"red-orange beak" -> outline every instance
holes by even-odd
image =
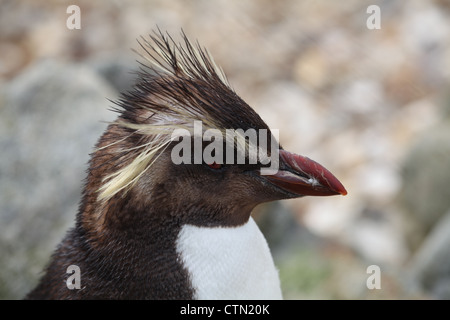
[[[279,152],[279,169],[276,174],[263,176],[273,184],[287,191],[297,195],[312,196],[346,195],[347,191],[341,183],[333,174],[320,164],[306,157],[299,155],[280,149]]]

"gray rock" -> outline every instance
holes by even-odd
[[[130,90],[137,77],[136,73],[139,69],[139,64],[135,61],[140,59],[139,55],[130,51],[130,54],[105,54],[99,55],[89,60],[87,63],[91,68],[101,75],[119,92],[124,92]]]
[[[115,99],[118,93],[96,73],[81,65],[69,65],[52,61],[42,61],[32,66],[3,87],[0,97],[0,149],[3,153],[0,159],[0,232],[0,298],[14,299],[23,297],[37,281],[51,253],[66,231],[73,223],[77,209],[88,159],[98,138],[107,125],[100,121],[111,121],[116,115],[107,109],[112,105],[106,98]]]
[[[275,260],[281,261],[291,253],[307,248],[316,248],[323,244],[322,239],[314,234],[296,220],[292,211],[279,200],[274,202],[265,204],[258,207],[255,211],[255,220],[265,237],[271,250]]]
[[[450,180],[450,120],[444,119],[443,121],[423,134],[417,141],[408,154],[405,161],[402,174],[403,178],[403,187],[400,197],[401,204],[407,213],[405,221],[409,242],[412,248],[416,248],[428,233],[450,207],[450,188],[448,187]]]
[[[409,265],[408,282],[414,290],[422,291],[434,298],[445,299],[450,299],[450,189],[448,185],[450,181],[450,100],[448,96],[442,107],[442,117],[439,123],[425,131],[411,148],[403,166],[403,186],[400,196],[400,202],[405,212],[405,216],[403,220],[407,239],[414,254]]]
[[[421,287],[431,294],[432,298],[445,299],[450,299],[450,209],[442,218],[423,243],[418,251],[412,259],[410,277]]]

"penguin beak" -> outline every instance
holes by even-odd
[[[279,168],[278,172],[272,175],[267,175],[263,176],[273,184],[291,193],[301,196],[317,196],[346,195],[347,191],[341,183],[333,174],[320,164],[306,157],[283,150],[279,148]]]

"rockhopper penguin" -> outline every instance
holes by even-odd
[[[282,299],[278,275],[266,241],[251,216],[252,209],[260,203],[309,195],[320,196],[347,194],[345,188],[326,168],[308,158],[288,152],[279,147],[265,122],[232,89],[223,73],[204,48],[190,42],[184,34],[182,43],[177,43],[168,35],[159,31],[139,41],[144,53],[136,85],[116,102],[117,120],[109,125],[93,152],[75,225],[59,245],[37,287],[27,295],[29,299]],[[80,273],[80,289],[67,286],[68,266],[78,266]],[[237,131],[231,144],[227,134],[222,141],[218,134]],[[268,133],[266,139],[262,136],[242,135],[251,131]],[[276,171],[263,173],[271,165],[269,159],[277,164]],[[202,139],[199,143],[197,128],[200,123]],[[266,157],[251,157],[258,150]],[[205,139],[207,130],[217,135]],[[192,146],[192,151],[180,147],[181,142],[185,146]],[[222,147],[210,150],[213,142]],[[245,151],[243,161],[238,158]],[[206,160],[208,153],[213,159]]]

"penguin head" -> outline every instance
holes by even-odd
[[[198,44],[192,44],[183,32],[183,43],[177,43],[168,35],[159,31],[139,41],[144,52],[137,83],[131,91],[124,93],[116,103],[119,116],[102,137],[92,158],[88,181],[90,201],[107,211],[119,207],[132,205],[142,211],[165,212],[173,219],[195,225],[222,226],[243,224],[249,219],[252,209],[260,203],[277,200],[307,196],[346,195],[346,189],[325,167],[310,159],[284,150],[278,143],[277,136],[253,109],[234,92],[223,72],[215,63],[209,53]]]

